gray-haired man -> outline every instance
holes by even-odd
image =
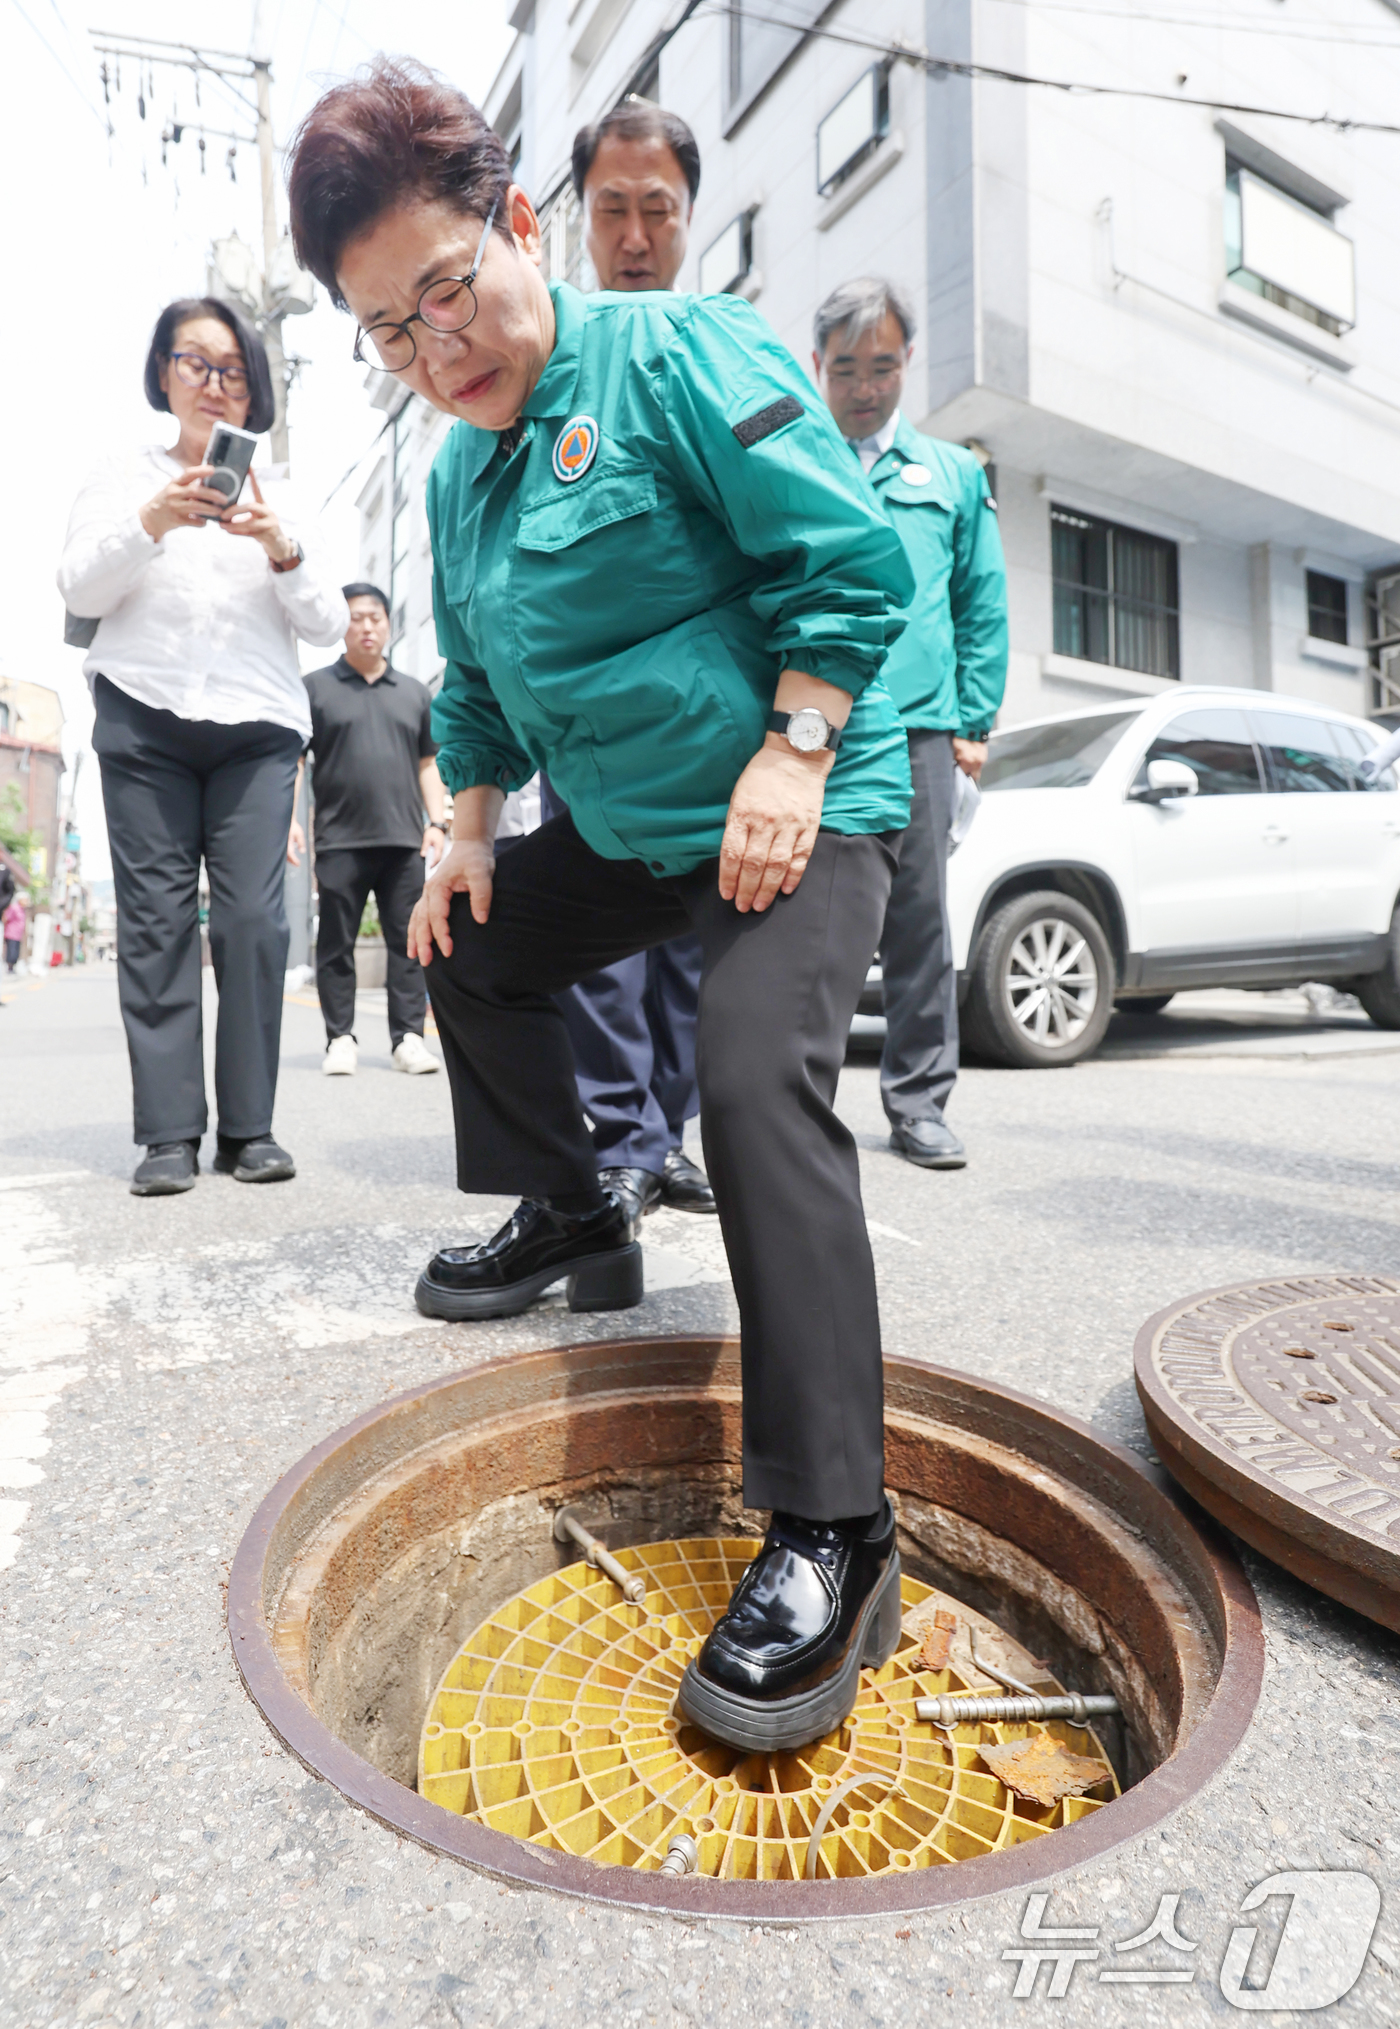
[[[880,1085],[894,1149],[921,1167],[960,1168],[967,1161],[964,1147],[943,1118],[958,1070],[957,982],[947,924],[946,868],[957,768],[976,780],[1005,685],[1007,646],[1005,569],[995,510],[981,465],[965,448],[916,433],[899,411],[916,324],[907,301],[893,283],[866,277],[842,284],[820,306],[813,325],[818,386],[904,542],[919,590],[882,672],[907,728],[915,798],[880,942],[887,1032]]]

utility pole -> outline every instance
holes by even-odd
[[[186,44],[92,30],[96,51],[102,58],[101,79],[109,108],[113,81],[119,94],[122,57],[137,66],[140,117],[147,117],[139,80],[143,71],[152,78],[155,65],[193,72],[197,99],[200,76],[217,77],[255,118],[254,136],[207,127],[200,119],[170,122],[161,134],[163,162],[168,145],[178,145],[187,131],[198,134],[202,171],[206,140],[211,135],[231,142],[226,162],[234,180],[237,145],[256,145],[259,158],[263,242],[261,269],[236,232],[214,243],[209,269],[209,291],[234,298],[251,314],[267,349],[274,394],[274,419],[269,433],[274,464],[288,464],[287,390],[290,376],[282,337],[285,317],[310,311],[314,300],[313,283],[296,265],[289,240],[277,232],[276,159],[271,116],[271,65],[266,0],[256,0],[249,56],[243,56]],[[239,86],[253,85],[252,102]]]
[[[256,0],[251,37],[251,61],[256,83],[257,136],[260,164],[263,241],[263,288],[265,315],[262,333],[268,353],[274,393],[275,412],[271,433],[272,458],[277,464],[290,462],[286,413],[287,373],[283,341],[284,309],[272,310],[274,263],[279,241],[276,218],[275,167],[271,115],[271,55],[266,36],[267,0]]]

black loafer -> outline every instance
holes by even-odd
[[[705,1173],[678,1147],[668,1151],[665,1158],[661,1189],[661,1202],[668,1208],[693,1213],[714,1214],[717,1210],[712,1188]]]
[[[569,1309],[580,1312],[630,1308],[642,1302],[644,1292],[641,1248],[633,1241],[627,1212],[613,1200],[595,1212],[567,1215],[541,1201],[525,1199],[491,1240],[476,1246],[442,1250],[433,1257],[417,1284],[414,1301],[422,1314],[455,1321],[510,1316],[524,1311],[555,1282],[566,1278]]]
[[[133,1175],[130,1186],[131,1194],[143,1196],[177,1194],[193,1188],[199,1172],[198,1141],[184,1140],[178,1142],[150,1145]]]
[[[293,1158],[268,1135],[239,1141],[219,1135],[212,1167],[217,1173],[228,1174],[243,1183],[264,1183],[292,1179],[296,1173]]]
[[[681,1711],[707,1734],[745,1752],[787,1752],[825,1737],[849,1715],[858,1693],[860,1667],[881,1668],[897,1646],[901,1625],[900,1572],[893,1514],[886,1500],[872,1535],[775,1512],[762,1547],[736,1588],[730,1605],[683,1676],[678,1698]]]
[[[629,1226],[628,1239],[637,1240],[643,1217],[662,1202],[662,1178],[656,1173],[636,1167],[611,1167],[599,1170],[599,1180],[603,1188],[615,1199],[627,1218]]]
[[[890,1146],[916,1166],[944,1170],[959,1169],[966,1166],[967,1159],[965,1147],[941,1117],[911,1120],[894,1124],[890,1136]]]

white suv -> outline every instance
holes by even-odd
[[[995,734],[981,782],[986,798],[949,869],[949,911],[960,978],[964,1036],[970,1050],[1014,1066],[1051,1066],[1077,1062],[1098,1047],[1114,1007],[1156,1012],[1180,989],[1205,986],[1262,987],[1322,980],[1352,990],[1379,1026],[1400,1028],[1400,801],[1394,771],[1366,781],[1358,765],[1382,740],[1383,730],[1307,702],[1249,690],[1194,686],[1142,703],[1113,704]]]

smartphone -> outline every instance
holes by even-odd
[[[214,468],[202,483],[226,496],[227,504],[232,506],[239,498],[248,474],[257,440],[257,435],[222,421],[212,431],[203,460],[204,464]],[[206,518],[216,519],[218,514],[212,511]]]

